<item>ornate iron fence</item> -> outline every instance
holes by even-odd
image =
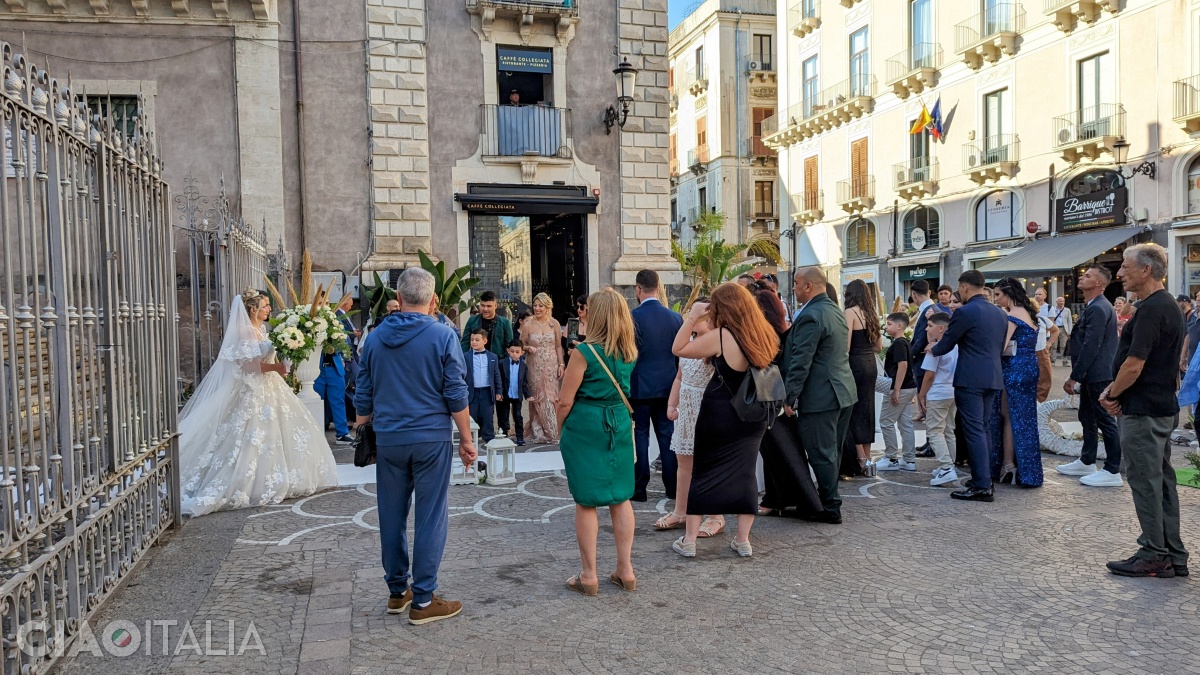
[[[234,295],[248,288],[263,289],[265,276],[274,276],[274,282],[284,294],[288,265],[281,240],[274,255],[268,255],[266,225],[258,229],[231,214],[222,177],[219,196],[210,198],[201,195],[194,177],[187,176],[183,193],[174,197],[175,208],[179,216],[179,226],[188,236],[189,285],[188,304],[182,308],[184,327],[191,334],[183,338],[191,353],[184,355],[184,370],[191,378],[191,384],[198,384],[217,358],[228,317],[229,302]]]
[[[0,353],[3,363],[0,410],[4,423],[0,436],[0,621],[4,650],[3,673],[41,672],[74,637],[84,620],[108,597],[165,529],[178,521],[176,420],[177,350],[172,233],[167,210],[168,190],[143,121],[92,118],[81,98],[1,42],[3,78],[0,88],[0,117],[6,142],[0,202]]]

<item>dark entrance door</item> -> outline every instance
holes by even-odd
[[[586,241],[582,214],[496,215],[472,213],[470,217],[471,241],[471,262],[474,274],[482,280],[474,292],[493,290],[514,319],[520,311],[531,309],[533,296],[545,291],[553,301],[553,315],[563,326],[574,311],[574,298],[587,292]]]
[[[531,272],[534,295],[541,292],[547,293],[553,301],[553,315],[564,327],[568,317],[573,315],[575,298],[587,292],[585,245],[581,214],[564,214],[555,216],[533,216],[530,220]]]

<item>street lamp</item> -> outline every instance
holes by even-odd
[[[1153,162],[1146,160],[1132,169],[1129,175],[1125,175],[1122,167],[1128,159],[1128,154],[1130,145],[1122,136],[1114,144],[1112,149],[1118,173],[1123,179],[1128,180],[1139,173],[1145,175],[1151,179],[1155,179],[1156,168]]]
[[[617,76],[618,98],[622,108],[619,114],[614,106],[610,105],[605,112],[604,122],[606,129],[606,134],[611,134],[611,130],[614,125],[624,127],[629,111],[629,104],[633,101],[636,82],[637,69],[633,68],[626,58],[623,58],[622,63],[612,72]]]

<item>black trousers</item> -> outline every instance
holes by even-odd
[[[1106,451],[1105,470],[1115,474],[1119,474],[1121,461],[1121,442],[1115,418],[1107,413],[1101,406],[1098,399],[1101,394],[1111,384],[1110,380],[1101,382],[1081,383],[1078,418],[1082,426],[1083,441],[1080,460],[1085,464],[1095,464],[1098,447],[1098,437],[1102,434]]]
[[[469,398],[469,413],[479,426],[479,432],[480,440],[485,444],[495,438],[493,422],[495,407],[495,401],[492,388],[488,387],[477,387],[472,389]]]
[[[662,461],[662,478],[667,499],[674,499],[676,494],[677,460],[675,453],[670,449],[674,428],[674,422],[667,418],[667,397],[654,399],[636,399],[631,402],[635,427],[636,462],[635,467],[635,497],[645,496],[651,475],[648,453],[650,426],[652,422],[658,444],[660,457]]]
[[[955,401],[958,408],[968,450],[968,457],[972,475],[969,485],[976,488],[987,490],[992,488],[991,461],[991,443],[987,417],[992,414],[993,404],[1000,390],[977,388],[955,387]]]
[[[516,436],[517,440],[523,440],[524,430],[524,421],[522,413],[522,398],[509,398],[505,395],[502,400],[496,402],[496,407],[498,423],[501,432],[508,436],[510,428],[515,428]],[[509,423],[510,419],[510,410],[515,427],[510,427]]]

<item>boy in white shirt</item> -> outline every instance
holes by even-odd
[[[925,413],[927,436],[930,444],[940,465],[930,482],[931,486],[955,484],[959,478],[953,464],[956,449],[955,432],[955,407],[953,380],[957,361],[958,351],[956,347],[940,358],[927,351],[923,364],[924,376],[918,395],[919,408]],[[927,320],[927,334],[930,346],[936,344],[943,336],[950,322],[950,314],[934,313]]]

